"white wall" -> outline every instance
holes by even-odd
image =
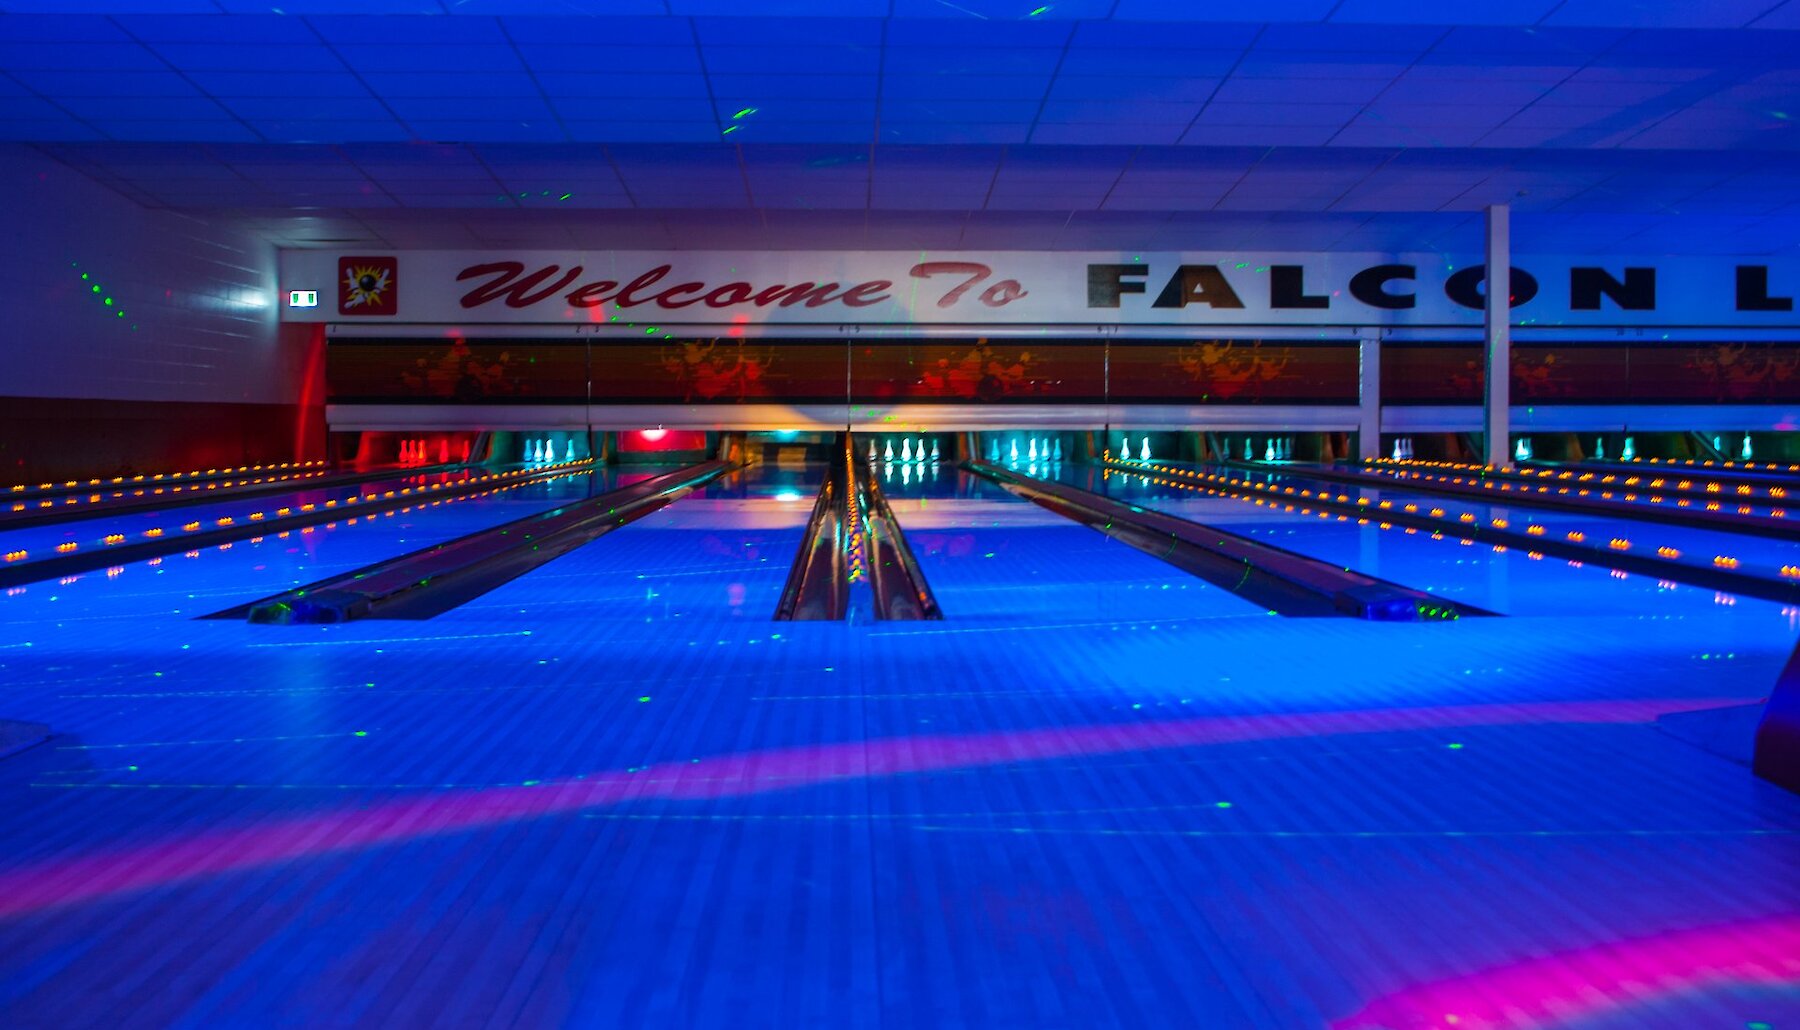
[[[180,213],[147,209],[24,145],[0,145],[0,342],[0,397],[53,397],[244,404],[293,404],[300,394],[302,350],[283,343],[277,333],[276,248],[260,238]]]

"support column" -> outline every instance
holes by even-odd
[[[1366,328],[1361,331],[1359,345],[1359,402],[1357,458],[1363,462],[1381,458],[1381,348],[1382,330],[1378,328]]]
[[[1486,293],[1484,309],[1485,336],[1484,457],[1485,464],[1497,467],[1510,465],[1512,458],[1509,448],[1510,424],[1510,242],[1509,208],[1506,204],[1487,207],[1486,230]]]

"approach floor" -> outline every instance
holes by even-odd
[[[1522,558],[1503,569],[1479,549],[1389,533],[1371,546],[1321,523],[1254,515],[1280,546],[1378,563],[1380,574],[1509,613],[1430,626],[1278,617],[957,472],[889,484],[889,497],[947,614],[943,623],[776,623],[769,621],[812,502],[815,471],[766,469],[724,480],[431,621],[280,627],[190,618],[587,494],[585,477],[264,543],[33,586],[0,597],[0,717],[49,722],[59,737],[0,763],[0,1026],[1450,1027],[1790,1027],[1800,1016],[1800,799],[1657,727],[1656,716],[1762,698],[1800,633],[1795,611]]]

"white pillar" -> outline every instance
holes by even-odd
[[[1486,294],[1484,310],[1485,333],[1484,462],[1497,467],[1509,466],[1513,460],[1508,448],[1510,432],[1510,241],[1509,208],[1506,204],[1487,207],[1486,232]]]
[[[1359,346],[1359,383],[1358,460],[1367,461],[1381,458],[1381,343],[1382,331],[1377,328],[1366,328],[1361,331]]]

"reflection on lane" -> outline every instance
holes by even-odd
[[[825,471],[824,465],[784,466],[759,464],[721,477],[681,499],[539,567],[435,620],[524,622],[533,625],[563,622],[632,621],[648,624],[677,621],[696,634],[722,622],[768,620],[777,603]],[[638,473],[627,471],[622,486]]]
[[[1493,547],[1397,526],[1383,530],[1376,522],[1358,526],[1354,520],[1286,512],[1248,500],[1167,486],[1129,473],[1104,474],[1097,467],[1064,467],[1056,478],[1076,486],[1208,524],[1319,559],[1464,602],[1508,614],[1670,613],[1712,611],[1724,603],[1739,603],[1704,588],[1678,585],[1589,565],[1580,566],[1552,557],[1535,559],[1517,549],[1496,552]],[[1526,513],[1491,504],[1456,502],[1386,490],[1357,492],[1340,486],[1338,492],[1473,513],[1480,520],[1511,517],[1523,526]],[[1311,489],[1330,489],[1330,485],[1290,473],[1264,474],[1272,482]],[[1616,520],[1582,519],[1596,535],[1617,532]],[[1781,606],[1747,599],[1740,603],[1780,615]],[[1544,512],[1546,526],[1562,517]],[[1708,536],[1721,535],[1698,531],[1682,531]]]
[[[960,622],[1013,623],[1157,622],[1228,617],[1267,617],[1266,610],[1108,537],[1011,495],[999,486],[960,470],[926,468],[921,479],[907,476],[903,470],[880,469],[883,490],[945,614],[943,629],[920,632],[954,631]]]

